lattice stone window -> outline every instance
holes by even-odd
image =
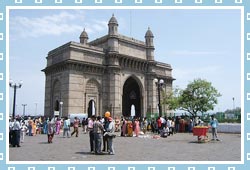
[[[89,93],[98,92],[98,86],[96,81],[94,80],[89,80],[87,83],[86,88],[86,92]]]

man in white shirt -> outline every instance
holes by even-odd
[[[90,116],[92,117],[88,119],[88,127],[87,128],[89,132],[90,144],[90,151],[91,153],[95,153],[94,150],[94,141],[95,143],[94,139],[94,135],[93,128],[94,122],[96,118],[94,115],[92,116]]]
[[[13,132],[13,136],[11,137],[13,137],[13,141],[12,146],[14,147],[18,146],[16,147],[20,147],[20,134],[21,126],[19,121],[15,119],[14,120],[13,127],[12,128]]]

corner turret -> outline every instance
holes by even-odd
[[[80,39],[80,43],[83,44],[85,44],[85,46],[88,42],[88,35],[86,31],[85,32],[85,27],[79,38]]]
[[[153,39],[154,37],[152,32],[148,26],[148,29],[145,35],[146,52],[147,60],[154,60],[154,51],[155,47],[154,49]]]

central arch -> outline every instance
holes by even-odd
[[[94,100],[90,100],[88,106],[88,117],[91,117],[92,115],[96,115],[96,110],[95,101]]]
[[[132,77],[129,77],[125,82],[123,88],[122,105],[122,113],[124,117],[130,117],[131,115],[131,106],[134,106],[135,117],[141,117],[142,112],[141,107],[141,94],[140,87],[136,80]]]

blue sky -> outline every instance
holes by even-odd
[[[44,99],[45,75],[41,70],[46,67],[46,57],[48,52],[53,49],[70,41],[74,41],[79,42],[79,36],[84,27],[89,35],[89,41],[90,41],[107,34],[108,30],[107,24],[113,13],[119,22],[118,33],[144,41],[144,36],[149,26],[154,35],[155,53],[155,60],[171,64],[173,69],[173,75],[176,80],[173,85],[181,88],[185,88],[187,84],[197,78],[201,78],[211,82],[214,87],[222,94],[214,111],[222,111],[233,108],[233,102],[232,98],[234,97],[235,107],[240,107],[241,103],[241,58],[240,54],[241,44],[241,40],[240,33],[241,29],[240,16],[240,10],[232,9],[212,10],[186,9],[155,9],[117,10],[113,9],[105,10],[69,10],[65,9],[61,10],[32,10],[16,9],[10,11],[10,59],[9,57],[10,78],[16,82],[23,81],[23,87],[17,90],[17,108],[16,113],[23,114],[23,109],[22,104],[27,104],[25,113],[34,114],[36,110],[36,102],[37,104],[37,114],[43,113],[44,109]],[[14,90],[10,89],[10,113],[12,113],[13,91]]]

